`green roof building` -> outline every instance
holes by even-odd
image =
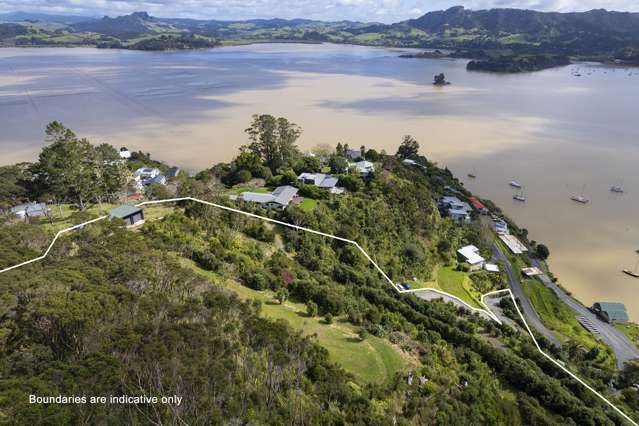
[[[110,218],[116,218],[124,220],[127,226],[132,226],[140,224],[144,222],[144,214],[142,209],[138,207],[132,205],[124,204],[110,210],[109,213]]]
[[[607,322],[612,323],[624,323],[629,321],[629,319],[625,305],[623,303],[601,302],[596,302],[592,308],[595,313],[600,317]]]

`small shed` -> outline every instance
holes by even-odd
[[[21,219],[24,219],[30,217],[35,217],[44,216],[48,215],[51,211],[45,203],[31,202],[33,203],[29,203],[16,206],[11,209],[11,212]]]
[[[623,303],[613,302],[597,302],[592,306],[592,310],[602,319],[607,322],[612,323],[623,323],[628,322],[629,319],[625,305]]]
[[[110,210],[109,214],[110,218],[116,218],[124,220],[127,226],[131,226],[138,225],[144,223],[144,214],[142,208],[127,204],[124,204]]]

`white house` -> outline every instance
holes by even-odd
[[[472,245],[468,245],[457,250],[459,260],[467,263],[470,265],[470,269],[474,271],[477,270],[482,269],[485,263],[485,259],[479,255],[479,250],[476,246]]]
[[[131,153],[130,152],[127,148],[123,147],[122,147],[119,152],[120,158],[124,159],[128,159],[131,157]]]
[[[370,173],[374,171],[374,164],[368,161],[363,160],[365,161],[361,161],[353,163],[349,163],[349,168],[353,168],[357,170],[362,176],[366,176]]]
[[[284,209],[295,197],[297,195],[298,189],[289,185],[277,187],[273,192],[269,193],[243,192],[236,198],[241,200],[260,204],[264,207],[269,208],[273,208]]]
[[[133,174],[135,180],[138,188],[142,189],[145,185],[146,186],[157,183],[162,184],[166,184],[166,178],[161,173],[159,169],[155,168],[141,168],[136,170]]]
[[[160,170],[156,168],[138,168],[133,174],[133,175],[136,180],[143,181],[149,179],[151,179],[159,175],[160,175]]]

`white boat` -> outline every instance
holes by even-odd
[[[624,191],[622,187],[618,185],[613,185],[610,189],[611,192],[618,193],[623,193]]]
[[[582,188],[581,195],[576,196],[576,195],[571,196],[571,200],[572,200],[579,203],[584,204],[588,203],[589,201],[588,199],[584,197],[585,188],[585,184]]]
[[[526,200],[525,196],[522,194],[515,194],[513,197],[514,200],[522,202],[525,202]]]
[[[584,204],[585,204],[589,202],[590,201],[582,196],[573,196],[572,195],[571,200]]]
[[[511,186],[517,188],[522,188],[522,185],[519,183],[515,181],[512,181],[508,184]]]
[[[622,272],[626,274],[635,278],[639,278],[639,260],[638,260],[633,270],[625,269],[622,270]]]

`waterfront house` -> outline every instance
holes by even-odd
[[[528,248],[520,241],[513,235],[508,234],[504,234],[499,236],[499,237],[509,249],[513,254],[518,255],[528,251]]]
[[[469,204],[460,200],[456,197],[452,196],[445,196],[441,198],[439,204],[440,210],[445,214],[449,216],[453,221],[458,222],[470,222],[471,218],[470,213],[472,210]]]
[[[591,308],[593,312],[603,320],[609,323],[626,323],[629,319],[625,305],[622,303],[614,302],[596,302]]]
[[[291,201],[297,196],[298,188],[287,185],[278,187],[273,192],[269,193],[243,192],[237,199],[249,202],[257,203],[266,208],[273,208],[282,209],[286,208]]]
[[[479,270],[483,268],[485,263],[485,259],[479,255],[479,250],[476,246],[472,245],[468,245],[457,250],[458,260],[468,263],[470,266],[470,270],[473,271]]]
[[[172,167],[168,169],[164,175],[167,179],[171,179],[177,177],[179,174],[181,170],[177,167]]]
[[[500,220],[499,220],[495,222],[495,230],[498,235],[508,235],[509,233],[508,227],[507,223],[504,222]]]
[[[144,223],[144,214],[142,208],[127,204],[123,204],[109,211],[109,216],[111,219],[115,218],[124,220],[127,226],[132,226],[139,225]]]
[[[478,211],[480,214],[487,215],[489,214],[489,211],[481,201],[477,198],[473,196],[469,198],[470,203],[474,209]]]
[[[21,219],[25,219],[29,217],[35,217],[46,216],[50,214],[51,212],[50,208],[44,203],[31,202],[31,203],[22,204],[11,208],[11,212],[15,215]]]

